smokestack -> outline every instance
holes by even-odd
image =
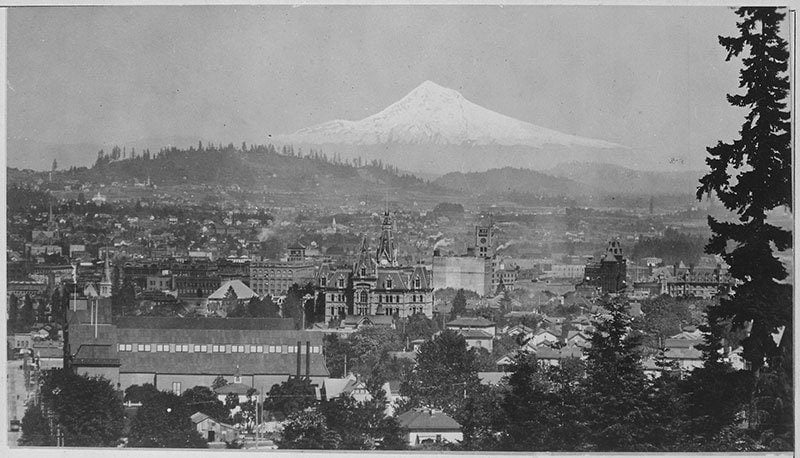
[[[310,378],[310,353],[311,355],[310,348],[310,341],[306,341],[306,378]]]
[[[297,346],[296,350],[297,356],[296,364],[297,364],[296,372],[298,379],[301,375],[301,341],[297,341]]]

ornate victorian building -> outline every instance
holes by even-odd
[[[322,265],[317,278],[317,292],[325,295],[325,323],[335,318],[350,315],[389,315],[401,317],[407,317],[417,313],[422,313],[431,318],[433,314],[433,292],[430,272],[423,266],[400,266],[397,259],[397,249],[394,239],[392,222],[388,210],[384,215],[381,234],[376,251],[371,251],[365,236],[357,259],[351,268],[337,268],[331,265]]]

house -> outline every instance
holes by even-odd
[[[418,446],[430,443],[455,443],[463,440],[463,434],[461,430],[461,425],[452,418],[439,410],[424,408],[416,408],[402,414],[397,417],[399,424],[405,431],[407,442],[410,446]]]
[[[531,328],[522,324],[518,324],[507,328],[504,332],[507,335],[513,337],[521,336],[520,339],[524,340],[532,336],[535,331]]]
[[[460,317],[446,323],[446,329],[450,329],[459,332],[469,330],[483,331],[493,338],[496,334],[496,328],[494,323],[483,317]]]
[[[511,367],[515,364],[515,359],[516,351],[503,356],[497,360],[495,364],[500,371],[506,372],[510,371]]]
[[[567,346],[575,346],[581,348],[586,348],[590,343],[590,337],[585,333],[580,331],[570,330],[567,335],[565,342]]]
[[[702,344],[703,340],[699,340],[680,338],[669,338],[664,340],[664,356],[667,361],[676,364],[682,373],[690,371],[698,367],[702,367],[703,363],[702,358],[702,352],[696,348],[696,345]]]
[[[531,351],[536,355],[538,363],[542,366],[559,366],[563,360],[570,358],[577,358],[579,359],[583,357],[582,349],[575,347],[565,347],[558,349],[545,346],[533,348]]]
[[[240,305],[244,306],[253,298],[258,296],[249,287],[239,280],[229,280],[224,283],[208,297],[208,301],[206,306],[209,314],[214,314],[225,317],[231,311],[234,306]]]
[[[208,443],[223,442],[230,442],[238,439],[239,435],[238,431],[232,426],[218,421],[205,414],[200,412],[196,412],[190,417],[198,432]]]
[[[538,329],[533,335],[528,342],[527,345],[531,347],[537,347],[548,343],[552,344],[559,341],[559,337],[551,331],[544,329]]]
[[[322,400],[331,400],[341,396],[349,396],[358,402],[364,402],[372,399],[372,397],[363,381],[358,380],[354,375],[348,373],[348,376],[343,378],[327,378],[322,381]]]
[[[466,329],[458,332],[465,338],[468,349],[469,348],[483,348],[491,353],[493,346],[493,337],[485,331]]]

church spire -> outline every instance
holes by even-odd
[[[393,223],[390,216],[389,210],[387,205],[382,225],[382,230],[378,245],[376,260],[379,265],[386,266],[397,266],[397,251],[393,235]]]
[[[108,247],[106,247],[105,254],[104,272],[104,276],[103,281],[99,283],[100,289],[99,295],[102,297],[110,297],[111,295],[112,286],[111,273],[108,256]]]

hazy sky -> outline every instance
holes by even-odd
[[[58,143],[122,143],[148,138],[191,137],[218,142],[267,142],[269,134],[289,133],[307,126],[337,118],[360,119],[387,107],[426,79],[457,90],[474,103],[516,118],[572,134],[607,140],[671,158],[683,158],[691,168],[701,168],[706,146],[735,137],[743,117],[726,103],[724,94],[737,90],[739,62],[725,62],[725,53],[716,36],[734,34],[736,15],[727,7],[401,6],[246,6],[164,7],[13,8],[8,15],[8,136]]]

